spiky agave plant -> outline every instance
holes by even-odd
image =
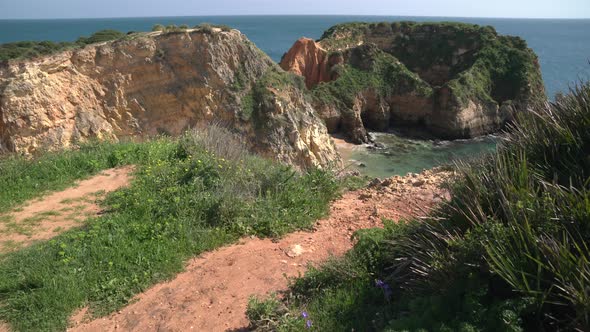
[[[390,240],[389,257],[391,267],[390,282],[409,291],[439,291],[446,286],[461,281],[461,274],[474,273],[483,279],[499,277],[514,290],[514,295],[536,299],[536,328],[563,328],[585,330],[590,329],[590,279],[588,250],[590,238],[590,106],[590,84],[582,84],[572,89],[569,95],[552,104],[540,105],[525,114],[520,114],[509,129],[498,149],[497,153],[474,165],[458,165],[463,178],[453,187],[453,199],[430,220],[416,227],[404,237]],[[499,294],[488,294],[493,297]]]
[[[500,206],[509,213],[502,220],[508,231],[501,235],[492,233],[485,244],[489,264],[491,269],[522,294],[536,298],[540,315],[551,325],[580,330],[590,330],[590,272],[588,251],[590,236],[590,197],[588,189],[590,182],[590,84],[582,84],[572,89],[570,94],[520,120],[507,136],[508,145],[497,157],[512,160],[521,166],[528,162],[530,190],[523,190],[530,194],[530,199],[504,202]],[[503,189],[515,191],[522,190],[522,186],[512,186]]]

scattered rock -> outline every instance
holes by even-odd
[[[393,179],[391,178],[387,178],[389,179],[386,179],[381,182],[381,186],[384,187],[388,187],[392,185],[393,185]]]
[[[291,246],[286,253],[287,256],[291,258],[297,257],[302,255],[305,251],[303,247],[301,245],[297,244]]]
[[[361,200],[365,200],[369,199],[373,197],[373,194],[371,193],[362,193],[359,195],[359,199]]]
[[[371,181],[368,186],[372,188],[381,185],[382,182],[381,181],[379,178],[375,178],[372,180]]]
[[[424,185],[425,184],[425,180],[423,179],[417,179],[419,180],[414,180],[412,183],[413,186],[416,187],[420,187]]]
[[[376,205],[373,208],[372,216],[374,217],[378,217],[379,215],[379,211]]]

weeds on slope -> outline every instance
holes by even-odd
[[[300,175],[288,167],[248,154],[229,132],[215,126],[209,131],[190,133],[179,139],[162,138],[144,143],[115,144],[111,145],[96,144],[76,152],[54,155],[55,162],[67,169],[71,164],[60,159],[95,159],[102,166],[134,161],[137,167],[131,186],[109,195],[103,204],[109,213],[88,222],[87,228],[69,231],[45,243],[41,243],[0,258],[0,320],[8,321],[15,330],[64,330],[70,315],[77,309],[88,305],[94,315],[104,315],[124,305],[133,296],[156,282],[169,278],[181,270],[187,258],[231,242],[244,235],[279,236],[291,230],[310,227],[314,220],[325,213],[339,186],[329,172],[314,170]],[[55,177],[49,169],[44,177]],[[213,144],[221,139],[225,144]],[[27,168],[21,176],[30,174]]]
[[[585,331],[590,330],[590,124],[590,84],[582,84],[567,96],[550,105],[541,105],[532,111],[520,115],[496,153],[473,165],[458,165],[463,179],[453,186],[451,201],[436,211],[429,220],[405,223],[365,233],[353,251],[344,258],[317,269],[310,269],[303,278],[294,280],[284,302],[288,310],[267,310],[266,321],[255,315],[250,316],[254,328],[293,331],[306,329],[297,316],[304,310],[316,330],[414,331],[419,330],[450,331]],[[266,302],[252,301],[250,312],[254,313]]]

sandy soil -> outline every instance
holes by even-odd
[[[353,152],[358,149],[361,149],[362,147],[345,141],[342,137],[332,136],[332,140],[333,140],[339,153],[340,154],[345,167],[347,167],[355,163],[351,159]]]
[[[447,193],[438,187],[439,183],[450,174],[427,171],[419,175],[414,174],[406,177],[395,177],[381,181],[374,181],[369,188],[347,193],[332,204],[330,216],[317,222],[313,232],[299,232],[291,234],[277,242],[266,239],[245,239],[238,244],[222,248],[193,259],[187,263],[186,271],[167,282],[156,285],[138,296],[127,307],[107,317],[90,320],[86,307],[71,318],[71,331],[236,331],[246,330],[248,323],[245,312],[249,297],[253,295],[262,296],[287,288],[287,277],[292,277],[304,272],[308,264],[320,264],[332,255],[340,256],[352,247],[351,235],[358,229],[382,226],[381,218],[398,220],[405,217],[422,215],[439,202],[447,198]]]
[[[96,202],[108,193],[127,185],[130,180],[131,166],[110,169],[86,180],[80,181],[74,186],[63,191],[52,193],[35,200],[27,202],[20,207],[0,216],[0,253],[15,250],[37,241],[49,239],[71,228],[79,226],[84,220],[98,215],[102,212]]]

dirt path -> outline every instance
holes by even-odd
[[[132,166],[107,170],[91,178],[79,182],[74,186],[63,191],[53,193],[32,201],[27,202],[20,207],[6,214],[0,215],[0,253],[14,250],[40,240],[47,240],[73,227],[80,226],[83,221],[90,217],[97,216],[101,211],[96,201],[108,193],[125,186],[129,183]]]
[[[131,304],[120,311],[109,316],[91,321],[85,321],[88,316],[84,309],[72,318],[72,331],[238,331],[245,330],[248,324],[245,313],[248,300],[251,295],[263,295],[286,288],[287,282],[285,276],[292,277],[304,272],[308,263],[316,264],[326,260],[331,255],[340,256],[352,247],[351,234],[358,229],[380,226],[382,217],[396,220],[403,217],[420,215],[445,198],[446,193],[437,187],[441,179],[447,177],[448,173],[433,173],[428,171],[418,176],[397,177],[374,183],[371,188],[347,193],[332,205],[329,218],[317,222],[314,232],[299,232],[291,234],[277,242],[266,239],[247,239],[238,244],[205,254],[188,262],[185,272],[178,275],[171,281],[159,284],[137,296]]]

